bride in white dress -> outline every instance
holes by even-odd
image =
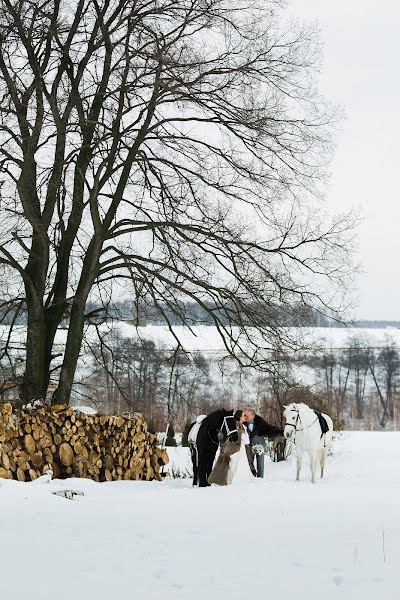
[[[237,452],[231,455],[230,460],[227,478],[227,484],[248,483],[252,482],[256,480],[250,469],[249,463],[245,446],[250,444],[249,436],[246,428],[243,423],[243,415],[239,422],[238,429],[241,439],[240,450]]]

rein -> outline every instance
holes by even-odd
[[[219,446],[221,445],[220,441],[215,441],[212,436],[209,430],[208,429],[208,434],[209,438],[214,445],[215,443],[215,445]],[[217,432],[220,433],[220,430]],[[218,433],[217,436],[218,438]]]

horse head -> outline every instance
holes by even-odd
[[[299,407],[294,403],[286,406],[283,406],[284,410],[283,415],[286,422],[284,428],[284,437],[287,439],[291,439],[294,435],[300,416],[299,412],[300,414]]]

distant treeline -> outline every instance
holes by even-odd
[[[99,323],[109,319],[130,321],[138,325],[163,325],[167,322],[172,325],[202,325],[211,326],[216,324],[213,316],[218,318],[219,322],[225,324],[235,324],[236,320],[242,324],[246,324],[246,315],[237,314],[232,306],[217,307],[205,302],[206,309],[192,301],[181,302],[174,306],[161,303],[138,303],[129,299],[111,302],[104,306],[94,302],[88,302],[86,309],[87,319]],[[307,307],[290,305],[292,306],[271,306],[267,308],[254,306],[253,310],[263,314],[266,321],[273,319],[275,325],[298,327],[345,327],[350,325],[359,328],[382,329],[390,327],[400,328],[400,321],[373,320],[362,320],[350,324],[340,323],[318,313]],[[19,303],[15,307],[0,300],[0,324],[9,325],[25,325],[27,321],[27,312]]]

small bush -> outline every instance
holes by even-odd
[[[175,432],[172,422],[170,422],[169,425],[167,437],[166,442],[166,446],[172,447],[176,447]]]

